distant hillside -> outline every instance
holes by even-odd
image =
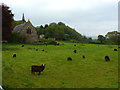
[[[60,22],[56,23],[50,23],[48,26],[47,24],[44,26],[41,25],[40,27],[36,27],[36,28],[38,35],[43,34],[44,34],[46,38],[55,38],[56,40],[71,41],[71,40],[79,42],[83,42],[83,38],[81,34],[79,33],[74,29],[70,27],[65,25],[64,23]]]

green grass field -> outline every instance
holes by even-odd
[[[6,88],[117,88],[118,86],[118,52],[114,52],[114,48],[117,48],[117,45],[105,45],[85,44],[83,45],[78,43],[76,44],[77,46],[75,48],[74,44],[76,43],[71,43],[59,42],[65,45],[56,46],[52,45],[44,46],[46,45],[39,45],[25,44],[24,43],[25,47],[21,47],[22,44],[3,44],[2,58],[3,80],[3,86]],[[34,76],[34,74],[31,74],[31,65],[40,65],[42,64],[46,64],[46,69],[45,67],[44,73],[43,71],[40,76],[37,72]],[[105,56],[107,55],[109,56],[111,61],[107,63],[104,59],[104,55]],[[13,59],[12,55],[16,52],[17,56],[18,57],[14,58]],[[67,61],[68,56],[69,57],[70,57],[74,60],[70,61]],[[84,60],[81,55],[85,55],[86,57]],[[39,50],[37,51],[34,49],[27,49],[29,48],[35,48]],[[46,52],[40,51],[43,49],[48,52]],[[77,50],[76,54],[72,51]]]

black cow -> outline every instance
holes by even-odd
[[[77,50],[74,50],[74,53],[77,53]]]
[[[110,60],[109,56],[105,56],[105,61],[110,61]]]
[[[13,54],[13,58],[16,57],[16,54]]]
[[[46,51],[44,49],[41,51]]]
[[[32,73],[37,72],[39,72],[38,76],[39,74],[40,76],[41,71],[42,73],[45,68],[45,64],[40,65],[42,66],[34,65],[31,66],[31,71]]]
[[[38,51],[38,49],[35,50]]]
[[[117,49],[114,49],[114,51],[117,51]]]
[[[86,58],[83,54],[83,59]]]
[[[67,58],[68,61],[72,61],[72,58],[70,57]]]
[[[23,47],[24,47],[24,45],[20,46]]]

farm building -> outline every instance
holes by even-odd
[[[26,23],[24,16],[24,13],[22,19],[22,24],[20,24],[14,27],[13,31],[11,32],[14,33],[19,33],[25,36],[26,38],[26,42],[31,43],[37,42],[38,41],[38,37],[36,29],[34,27],[30,21],[29,19]]]

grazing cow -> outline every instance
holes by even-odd
[[[72,61],[72,58],[70,57],[67,58],[68,61]]]
[[[77,53],[77,50],[74,50],[74,53]]]
[[[110,60],[109,56],[105,56],[105,61],[110,61]]]
[[[74,46],[76,46],[75,44]]]
[[[41,51],[46,51],[44,49]]]
[[[24,45],[20,46],[23,47],[24,47]]]
[[[38,51],[38,49],[35,50]]]
[[[83,60],[85,58],[84,54],[83,56]]]
[[[117,51],[117,49],[114,49],[114,51]]]
[[[16,57],[16,54],[13,54],[13,58]]]
[[[32,74],[34,72],[39,72],[38,76],[39,74],[40,76],[41,71],[42,73],[45,68],[45,64],[40,65],[42,66],[34,65],[31,66],[31,70]]]

